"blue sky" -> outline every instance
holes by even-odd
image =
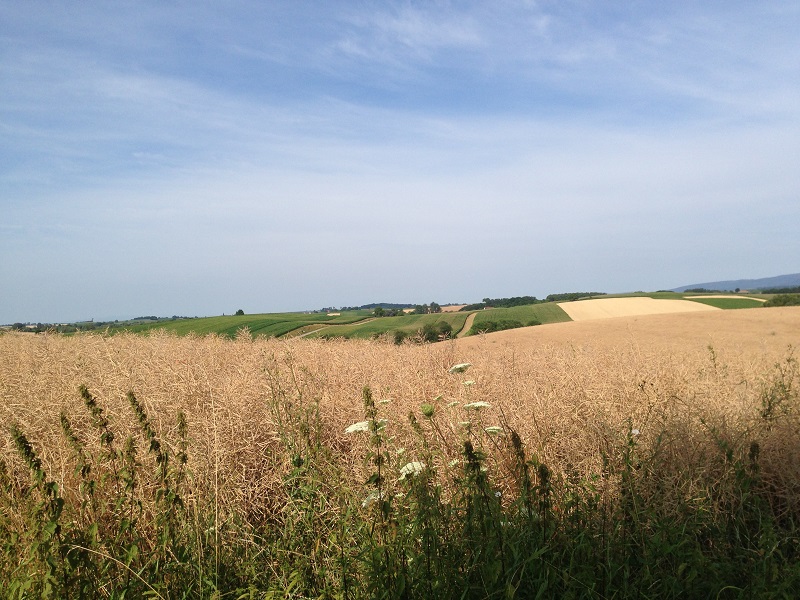
[[[228,313],[299,310],[377,302],[471,302],[490,297],[596,290],[609,292],[662,289],[700,281],[763,277],[798,271],[800,252],[800,4],[793,2],[592,2],[585,1],[412,2],[0,2],[0,323]]]

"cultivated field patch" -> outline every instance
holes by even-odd
[[[753,300],[764,303],[768,300],[765,298],[760,298],[751,296],[747,296],[738,294],[737,295],[725,294],[704,294],[702,295],[693,295],[689,297],[692,299],[719,298],[729,298],[746,299]]]
[[[452,305],[442,306],[441,308],[442,312],[457,312],[467,305]]]
[[[504,331],[483,336],[466,338],[457,342],[464,353],[469,348],[479,345],[511,346],[525,349],[554,344],[559,347],[591,348],[596,352],[614,352],[618,349],[633,346],[646,353],[667,354],[677,352],[705,352],[709,346],[759,359],[775,361],[790,347],[797,347],[800,340],[800,307],[777,307],[748,310],[716,310],[686,313],[629,316],[612,319],[599,319],[553,324],[547,326]]]
[[[686,298],[687,300],[726,310],[735,309],[761,308],[767,299],[761,299],[744,297],[724,296],[695,296]]]
[[[480,328],[481,324],[507,321],[516,322],[520,326],[525,326],[569,321],[571,319],[559,304],[549,302],[545,303],[524,305],[507,308],[494,308],[476,311],[472,328]]]
[[[633,297],[631,298],[610,298],[583,300],[572,302],[560,303],[559,305],[569,316],[573,321],[577,321],[641,315],[665,314],[717,310],[715,307],[691,302],[687,300],[657,299],[646,297]]]
[[[369,338],[396,331],[401,331],[413,336],[427,324],[436,324],[440,322],[446,322],[452,327],[452,331],[457,332],[462,329],[469,313],[455,312],[418,315],[412,314],[402,316],[374,318],[367,319],[351,325],[333,325],[311,333],[307,337],[314,338],[318,337],[329,338]]]

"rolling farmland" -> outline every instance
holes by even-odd
[[[221,316],[192,319],[180,319],[173,321],[163,321],[127,327],[126,329],[135,333],[141,333],[159,329],[183,335],[191,333],[199,335],[213,334],[234,337],[240,329],[247,328],[253,336],[261,335],[279,337],[303,327],[314,325],[350,324],[365,320],[370,317],[369,311],[352,311],[334,315],[323,313],[281,313]]]
[[[232,338],[245,328],[251,336],[367,339],[383,335],[401,334],[412,339],[425,327],[445,323],[450,326],[453,336],[465,334],[464,328],[469,318],[473,332],[480,332],[482,325],[490,331],[512,327],[524,327],[537,324],[549,324],[575,320],[706,310],[760,308],[768,296],[750,296],[682,294],[673,292],[657,292],[611,295],[560,303],[550,302],[503,308],[490,308],[469,312],[445,312],[430,314],[375,317],[373,311],[365,309],[330,314],[323,312],[249,314],[169,320],[131,325],[118,328],[137,333],[144,333],[162,329],[180,335],[203,335],[214,334]]]

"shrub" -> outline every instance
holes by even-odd
[[[559,302],[574,301],[583,298],[606,295],[604,292],[575,292],[571,293],[550,294],[544,299],[548,302]]]
[[[409,336],[408,332],[403,330],[395,330],[392,334],[394,343],[397,345],[401,345]]]
[[[510,308],[514,307],[542,303],[535,296],[523,296],[521,297],[499,298],[484,298],[482,302],[466,305],[459,310],[462,311],[468,311],[481,310],[488,307],[497,308]]]
[[[500,320],[498,321],[482,321],[478,324],[474,324],[467,335],[475,335],[483,333],[487,333],[523,327],[522,322],[515,320]],[[539,322],[535,322],[536,324],[540,324]]]
[[[419,333],[423,341],[428,342],[436,342],[450,337],[452,333],[452,327],[449,322],[444,321],[440,321],[435,323],[426,323],[420,331]]]
[[[762,305],[766,307],[791,306],[796,306],[800,305],[800,294],[780,294],[773,297]]]

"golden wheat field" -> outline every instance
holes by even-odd
[[[657,299],[646,297],[628,297],[626,298],[613,298],[589,299],[578,302],[564,302],[558,304],[570,317],[574,321],[579,321],[639,315],[671,314],[676,313],[711,311],[716,311],[721,309],[687,300],[671,299]]]
[[[0,422],[18,422],[39,453],[47,471],[66,493],[75,485],[71,452],[60,433],[59,414],[64,412],[90,444],[92,437],[88,416],[77,389],[84,384],[98,400],[121,437],[136,433],[136,422],[124,398],[129,389],[137,395],[166,444],[175,438],[177,411],[186,412],[190,440],[189,463],[198,495],[212,490],[221,508],[231,503],[268,512],[283,475],[290,467],[285,449],[304,446],[299,432],[313,430],[342,464],[344,477],[364,482],[366,434],[344,432],[348,426],[364,419],[361,395],[365,385],[372,389],[399,463],[414,460],[421,440],[408,426],[408,415],[413,412],[442,448],[440,469],[458,459],[458,440],[473,436],[487,449],[506,445],[510,429],[517,431],[528,449],[561,477],[587,475],[601,470],[603,457],[633,434],[642,448],[655,447],[676,470],[709,469],[706,457],[715,451],[708,432],[711,428],[735,447],[745,448],[753,437],[760,441],[762,474],[793,506],[800,494],[800,432],[796,408],[785,407],[784,418],[772,424],[763,417],[764,398],[776,384],[799,385],[790,347],[800,341],[800,308],[773,308],[624,318],[548,325],[427,345],[394,345],[384,341],[253,340],[245,332],[233,341],[219,337],[178,337],[161,333],[149,335],[51,335],[7,334],[0,336]],[[24,471],[4,426],[0,455],[20,476]],[[419,409],[424,402],[436,407],[433,420],[422,419]],[[456,363],[472,363],[465,373],[448,372]]]

